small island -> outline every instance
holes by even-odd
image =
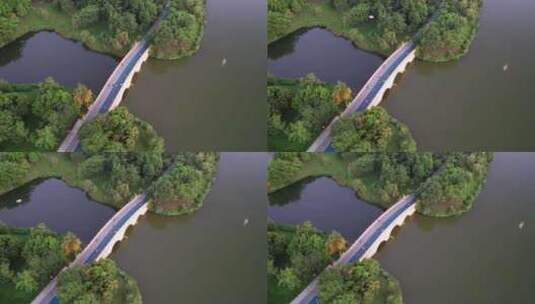
[[[320,27],[327,29],[335,34],[346,38],[362,49],[380,54],[387,57],[403,42],[414,39],[418,46],[417,57],[423,61],[440,62],[454,60],[464,55],[468,50],[477,30],[482,0],[472,1],[460,1],[452,0],[436,1],[432,0],[376,1],[326,0],[313,1],[297,0],[268,0],[268,41],[272,42],[301,28]]]
[[[42,0],[21,0],[2,3],[0,7],[0,48],[29,32],[48,31],[54,31],[67,38],[83,42],[88,48],[102,53],[106,53],[121,57],[126,54],[134,43],[144,37],[149,30],[162,14],[166,17],[158,30],[150,39],[153,46],[152,56],[161,59],[176,59],[193,54],[198,50],[204,32],[205,14],[205,0],[194,0],[190,1],[174,0],[167,1],[153,0],[141,0],[132,2],[103,0],[97,2],[69,0],[48,1]],[[164,10],[169,10],[165,15]]]

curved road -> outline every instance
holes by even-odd
[[[401,199],[395,204],[379,216],[362,234],[352,245],[334,264],[335,265],[354,263],[363,259],[365,254],[374,244],[385,230],[407,210],[415,205],[416,199],[414,195],[407,195]],[[318,287],[319,279],[315,278],[290,304],[319,304]]]
[[[321,133],[309,148],[307,152],[335,151],[330,147],[331,139],[330,135],[334,124],[338,119],[348,117],[357,111],[361,111],[369,108],[373,106],[372,103],[384,85],[387,80],[395,71],[403,61],[415,51],[416,45],[412,42],[408,42],[403,44],[385,60],[369,79],[353,100],[339,116],[335,117]]]
[[[116,234],[125,225],[132,215],[139,211],[139,210],[147,204],[147,198],[146,194],[142,194],[135,197],[115,214],[101,229],[91,241],[68,267],[78,266],[93,262],[97,260],[103,251]],[[40,293],[32,302],[32,304],[39,304],[60,303],[56,295],[57,277],[55,277]]]

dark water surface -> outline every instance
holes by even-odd
[[[264,151],[266,147],[266,119],[267,115],[266,92],[266,0],[208,0],[206,30],[199,52],[188,58],[176,61],[149,60],[138,75],[133,87],[129,91],[124,104],[139,117],[151,123],[165,140],[168,148],[171,152],[200,150],[221,151]]]
[[[533,303],[535,296],[533,285],[535,278],[533,254],[535,250],[535,189],[533,185],[535,178],[535,153],[496,153],[486,186],[477,199],[473,209],[463,216],[449,219],[437,219],[415,216],[409,219],[392,239],[381,248],[375,258],[379,259],[385,269],[394,275],[401,283],[405,303],[423,304],[432,303],[436,304],[463,303],[481,304],[504,303]]]
[[[143,297],[144,303],[158,304],[163,303],[264,303],[266,296],[266,260],[267,256],[266,239],[266,168],[269,157],[268,153],[223,153],[214,187],[203,207],[192,215],[175,217],[167,217],[151,215],[141,218],[140,222],[129,232],[128,239],[119,244],[112,257],[130,274],[138,281]]]
[[[383,58],[377,55],[356,48],[349,40],[336,36],[328,30],[320,28],[313,28],[309,29],[301,29],[270,44],[268,48],[268,69],[270,73],[278,77],[289,78],[302,77],[313,72],[320,80],[335,84],[339,81],[343,81],[355,90],[360,89],[383,62]]]
[[[74,88],[79,83],[83,83],[94,91],[96,96],[117,64],[116,59],[110,56],[94,52],[84,47],[82,43],[63,38],[55,32],[41,32],[28,34],[0,49],[0,78],[16,83],[34,83],[43,81],[46,77],[51,77],[61,84]]]
[[[365,229],[382,213],[381,209],[363,201],[358,198],[353,190],[349,188],[340,186],[330,178],[324,177],[314,179],[309,179],[278,191],[270,195],[270,206],[268,212],[270,218],[277,223],[293,225],[301,224],[309,220],[314,226],[321,230],[326,232],[337,231],[350,241],[356,240]]]
[[[58,233],[72,232],[86,244],[87,244],[98,231],[114,214],[116,210],[91,200],[82,190],[68,186],[63,181],[56,179],[48,179],[35,181],[20,187],[0,197],[0,221],[12,226],[21,227],[32,227],[42,223],[52,230]],[[18,199],[23,200],[17,204]]]
[[[531,151],[535,150],[535,142],[533,138],[535,106],[533,99],[535,92],[534,79],[535,55],[535,39],[527,37],[533,37],[535,1],[517,0],[504,1],[500,0],[484,0],[479,31],[469,53],[457,63],[435,64],[418,62],[410,67],[397,87],[382,104],[394,116],[407,124],[421,149],[426,150],[446,150]]]

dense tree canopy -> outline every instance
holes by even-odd
[[[340,112],[351,99],[351,93],[347,93],[348,88],[344,85],[332,86],[321,82],[311,74],[299,80],[289,80],[270,78],[268,82],[268,101],[270,109],[270,114],[268,124],[268,142],[271,150],[279,151],[304,151],[313,141],[336,114]]]
[[[74,235],[69,233],[62,236],[54,233],[43,226],[28,229],[16,228],[10,228],[0,223],[0,285],[9,285],[21,292],[33,295],[37,292],[49,282],[50,278],[54,276],[75,257],[81,249],[81,242]]]
[[[192,54],[198,50],[204,32],[205,12],[205,0],[172,0],[169,13],[165,19],[161,22],[160,27],[153,39],[153,46],[151,50],[153,56],[158,58],[169,59],[175,59]]]
[[[384,271],[376,260],[368,259],[361,262],[348,265],[340,265],[326,269],[320,276],[319,285],[319,295],[321,303],[347,303],[372,304],[376,303],[389,304],[399,304],[403,303],[399,283],[390,275]]]
[[[178,215],[192,212],[201,207],[204,200],[211,188],[216,172],[218,158],[218,154],[213,152],[206,152],[204,153],[181,153],[174,156],[174,162],[164,175],[159,178],[151,187],[149,193],[151,200],[150,209],[157,213],[169,215]]]
[[[448,61],[458,58],[466,53],[475,35],[479,20],[479,15],[482,4],[482,0],[443,0],[435,17],[424,29],[418,40],[418,56],[424,60],[435,61]]]
[[[29,0],[2,0],[0,3],[0,47],[11,41],[15,38],[16,31],[18,26],[20,22],[20,18],[26,15],[31,7],[33,1]]]
[[[80,130],[79,135],[80,143],[82,151],[91,154],[103,152],[131,152],[135,151],[142,152],[163,152],[164,148],[164,140],[158,136],[156,132],[151,125],[137,118],[128,111],[126,107],[119,107],[109,112],[99,116],[92,121],[85,123]]]
[[[272,277],[277,282],[277,286],[271,286],[268,288],[281,288],[286,290],[295,295],[325,269],[327,265],[339,257],[346,250],[346,241],[340,234],[333,232],[328,236],[318,231],[310,222],[307,222],[294,228],[270,224],[268,227],[268,275]]]
[[[333,145],[336,150],[340,152],[387,152],[416,151],[416,144],[407,127],[389,115],[385,109],[381,107],[374,107],[374,108],[357,113],[348,118],[341,118],[334,124],[331,136]]]
[[[4,150],[12,149],[21,151],[27,149],[47,151],[55,150],[74,121],[81,115],[82,105],[75,102],[71,91],[61,86],[50,78],[39,84],[35,85],[11,84],[4,82],[0,82],[0,147],[4,147]]]
[[[136,282],[119,268],[113,260],[109,259],[103,259],[89,265],[79,266],[72,267],[60,274],[58,280],[58,296],[61,303],[71,304],[78,303],[100,303],[104,304],[123,303],[142,304],[141,294]]]

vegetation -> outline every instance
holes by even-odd
[[[61,303],[101,303],[105,304],[120,303],[142,304],[141,294],[135,280],[119,269],[117,265],[110,259],[103,259],[89,265],[71,267],[60,274],[58,280],[58,297]]]
[[[81,41],[90,48],[100,52],[121,56],[129,50],[133,43],[145,35],[161,14],[167,0],[93,0],[89,1],[67,0],[7,0],[0,4],[0,47],[27,33],[45,30],[53,30],[66,37]],[[152,55],[162,59],[176,59],[193,53],[198,50],[203,34],[205,14],[205,0],[171,0],[167,19],[162,22],[161,27],[153,38],[154,49]]]
[[[0,223],[0,303],[28,303],[59,271],[71,261],[81,249],[81,242],[73,234],[57,235],[42,225],[34,228],[10,228]]]
[[[149,190],[149,196],[151,199],[150,210],[158,214],[171,215],[178,215],[190,213],[200,208],[212,186],[216,173],[219,154],[212,152],[204,153],[182,153],[175,156],[173,164],[166,174],[162,176],[153,183]]]
[[[386,208],[390,206],[405,195],[416,192],[418,201],[417,209],[420,213],[431,216],[442,216],[459,214],[468,210],[484,184],[492,157],[491,153],[469,153],[464,153],[301,153],[277,153],[270,164],[268,170],[268,191],[273,192],[308,177],[329,176],[342,185],[354,189],[362,199]]]
[[[443,217],[457,215],[467,212],[472,206],[477,196],[481,190],[486,180],[490,164],[493,158],[492,153],[484,152],[477,153],[450,153],[440,171],[429,179],[418,189],[417,196],[418,200],[417,209],[420,214]]]
[[[4,193],[24,184],[39,178],[48,178],[53,177],[60,178],[69,185],[83,189],[95,200],[120,208],[136,194],[148,188],[151,183],[162,174],[163,170],[169,163],[170,159],[161,153],[105,153],[88,156],[80,153],[0,153],[0,168],[3,173],[0,177],[0,193]]]
[[[4,82],[0,82],[0,151],[23,151],[27,150],[40,151],[51,151],[55,150],[73,123],[86,109],[88,104],[92,103],[92,94],[89,89],[80,86],[73,92],[61,86],[50,78],[37,85],[11,84]]]
[[[407,127],[389,115],[386,110],[381,107],[374,107],[374,108],[357,113],[348,118],[341,118],[333,125],[332,136],[333,147],[338,151],[343,152],[412,152],[416,151],[416,143],[412,137]]]
[[[79,135],[81,150],[89,154],[105,152],[163,152],[164,148],[164,140],[158,136],[156,132],[151,125],[137,118],[128,111],[126,107],[119,107],[109,112],[99,116],[92,121],[85,123],[80,130]]]
[[[441,4],[436,16],[430,23],[426,25],[418,39],[418,46],[417,56],[422,60],[438,62],[443,62],[457,59],[466,54],[475,35],[478,27],[480,12],[483,0],[444,0]]]
[[[311,223],[308,222],[295,228],[271,224],[268,227],[268,277],[269,286],[268,303],[288,303],[307,285],[329,265],[332,261],[336,260],[346,249],[346,241],[340,234],[333,232],[328,236],[321,233],[313,227]]]
[[[368,259],[360,262],[349,265],[340,265],[326,269],[320,276],[319,283],[319,295],[321,303],[352,303],[373,304],[377,303],[388,304],[399,304],[403,303],[401,289],[397,280],[381,268],[380,264],[376,260]]]
[[[161,23],[160,27],[153,39],[153,47],[151,51],[152,56],[161,59],[176,59],[190,55],[198,51],[204,33],[205,13],[205,0],[172,0],[168,15]]]
[[[273,151],[305,151],[314,140],[329,123],[351,100],[351,89],[341,82],[335,86],[320,82],[314,75],[311,74],[298,80],[291,80],[270,78],[268,82],[268,101],[270,108],[270,114],[268,124],[268,141],[269,149]]]
[[[438,1],[434,0],[382,0],[378,1],[372,0],[357,1],[351,0],[321,0],[317,1],[295,0],[268,0],[268,33],[269,41],[273,41],[300,28],[315,27],[323,27],[352,41],[361,48],[385,55],[390,54],[401,42],[405,41],[424,25],[427,20],[436,9]]]

